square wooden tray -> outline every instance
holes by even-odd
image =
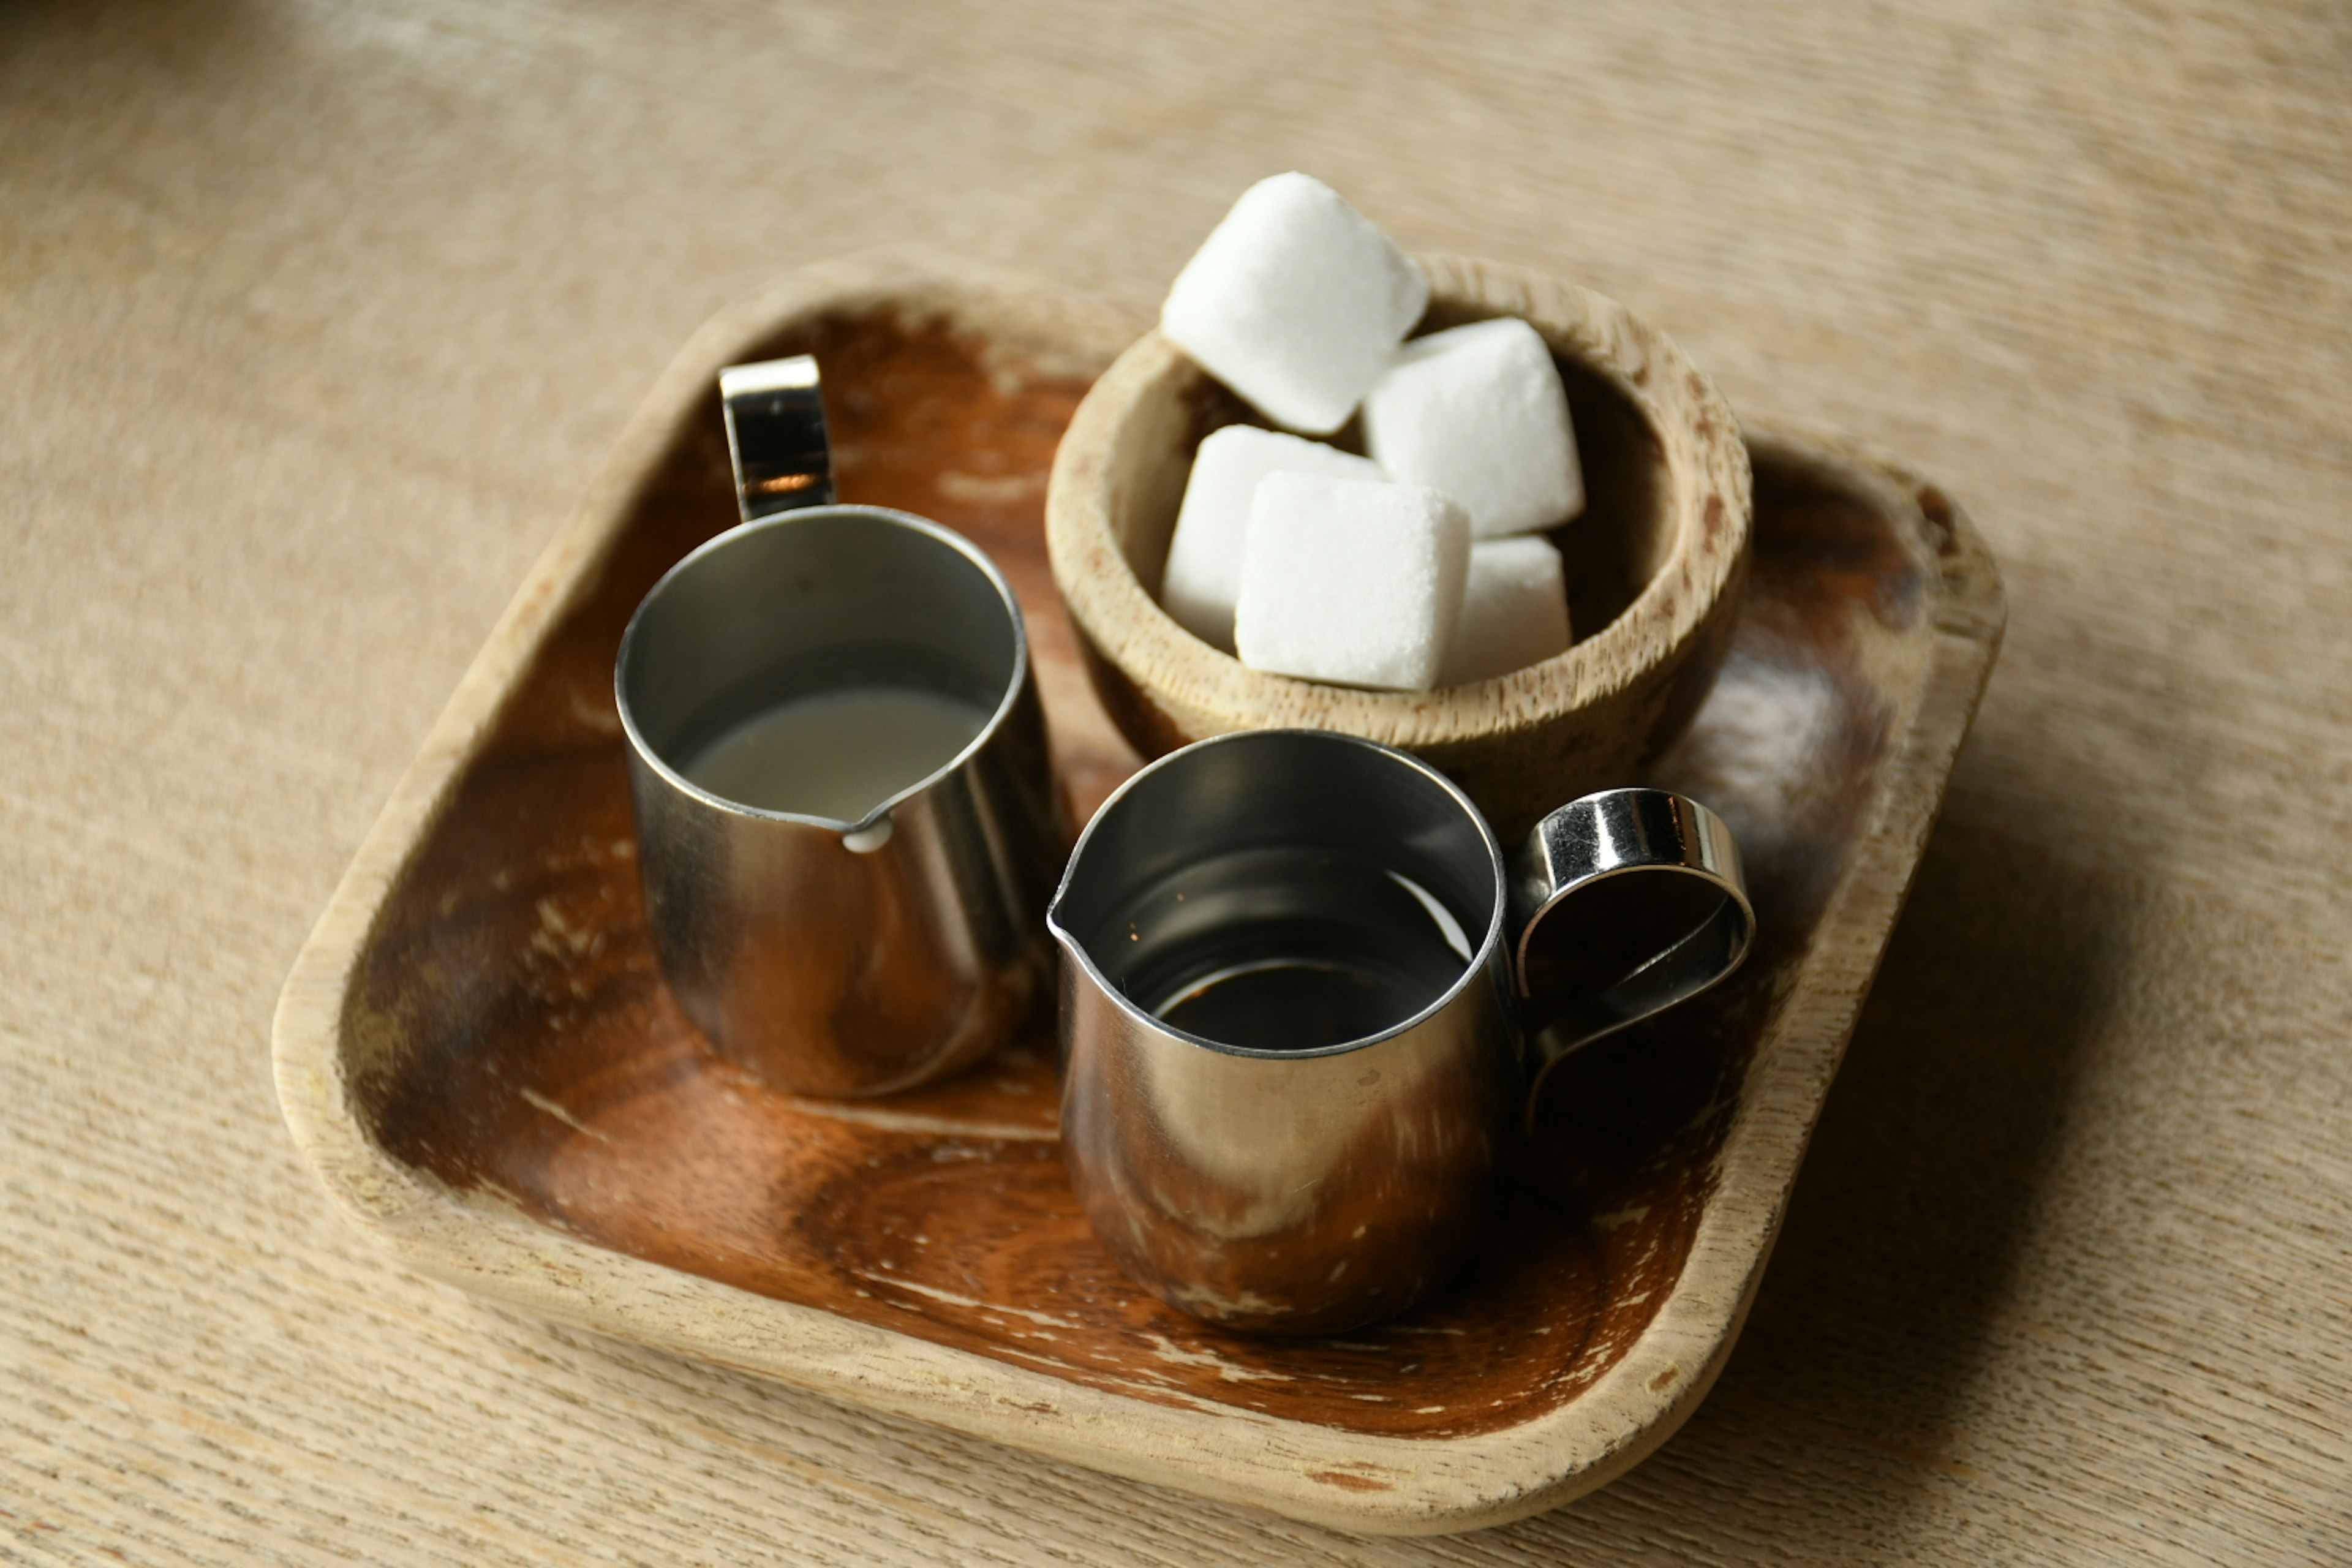
[[[1798,1167],[1997,649],[2004,610],[1992,561],[1955,505],[1898,464],[1829,437],[1756,433],[1757,553],[1732,656],[1695,726],[1654,776],[1715,806],[1740,837],[1761,924],[1759,947],[1738,980],[1696,1005],[1574,1058],[1554,1075],[1524,1173],[1465,1279],[1407,1317],[1328,1342],[1254,1342],[1214,1333],[1129,1286],[1091,1240],[1062,1173],[1050,1038],[1013,1049],[942,1086],[880,1101],[826,1103],[765,1091],[703,1048],[660,984],[643,930],[612,664],[625,617],[667,564],[736,521],[714,377],[724,363],[804,351],[821,357],[842,499],[910,509],[968,533],[1003,566],[1023,600],[1061,765],[1082,816],[1137,763],[1095,702],[1045,563],[1041,506],[1055,440],[1087,385],[1139,327],[1037,282],[870,259],[800,273],[710,322],[662,377],[575,519],[532,572],[356,857],[286,984],[274,1026],[278,1089],[294,1138],[339,1203],[420,1270],[536,1311],[1094,1467],[1360,1531],[1437,1533],[1548,1509],[1622,1473],[1680,1425],[1723,1366],[1761,1274]]]

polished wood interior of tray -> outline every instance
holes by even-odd
[[[344,1020],[362,1050],[353,1108],[383,1150],[438,1180],[607,1247],[745,1289],[1124,1394],[1203,1408],[1239,1407],[1348,1431],[1439,1437],[1509,1427],[1574,1399],[1633,1344],[1683,1269],[1743,1074],[1858,838],[1891,737],[1917,701],[1934,632],[1922,613],[1939,547],[1932,505],[1926,525],[1801,465],[1759,450],[1755,563],[1731,659],[1691,732],[1655,772],[1723,812],[1743,840],[1762,933],[1747,969],[1718,994],[1570,1060],[1552,1078],[1521,1177],[1493,1215],[1474,1266],[1448,1291],[1403,1318],[1326,1342],[1257,1342],[1213,1332],[1128,1284],[1095,1244],[1070,1194],[1055,1141],[1055,1084],[1046,1036],[931,1089],[866,1102],[818,1102],[763,1089],[704,1048],[665,994],[645,937],[611,666],[623,625],[644,591],[679,555],[736,521],[716,396],[645,486],[610,562],[529,667],[381,916]],[[1093,702],[1047,572],[1040,529],[1046,468],[1085,382],[1041,371],[945,323],[874,312],[835,316],[744,355],[814,352],[824,372],[842,500],[905,507],[968,533],[1003,565],[1023,598],[1064,772],[1083,815],[1136,764]]]

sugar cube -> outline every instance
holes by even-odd
[[[1368,451],[1394,479],[1434,487],[1455,498],[1470,512],[1475,534],[1483,539],[1548,528],[1574,516],[1584,505],[1583,484],[1564,388],[1546,342],[1527,321],[1506,317],[1452,329],[1410,342],[1398,352],[1365,400],[1364,425]]]
[[[1276,471],[1259,481],[1249,519],[1234,626],[1241,660],[1262,670],[1339,684],[1416,690],[1433,688],[1454,634],[1466,575],[1470,537],[1467,515],[1451,498],[1425,487]]]
[[[1473,542],[1460,616],[1439,679],[1442,686],[1454,686],[1487,679],[1553,658],[1571,646],[1562,559],[1549,541],[1533,535]]]
[[[1284,427],[1312,434],[1328,434],[1346,422],[1426,305],[1428,285],[1420,269],[1382,232],[1324,184],[1296,172],[1271,176],[1246,190],[1178,276],[1162,308],[1161,331],[1212,374]]]
[[[1246,426],[1230,426],[1211,433],[1197,447],[1167,559],[1160,599],[1171,616],[1200,638],[1227,652],[1234,651],[1234,620],[1251,504],[1260,480],[1273,471],[1295,471],[1377,481],[1384,477],[1376,463],[1319,442]]]

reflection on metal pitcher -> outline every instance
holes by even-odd
[[[777,1088],[824,1094],[872,1094],[908,1087],[974,1060],[1025,1026],[1042,1007],[1051,954],[1040,917],[1066,840],[1021,616],[1003,576],[968,542],[933,522],[881,508],[844,506],[790,510],[741,525],[688,556],[651,591],[625,634],[616,672],[653,943],[675,995],[715,1047]]]
[[[1460,1262],[1540,1071],[1570,1049],[1715,983],[1743,957],[1753,925],[1727,831],[1696,804],[1654,790],[1613,790],[1573,803],[1545,819],[1508,874],[1492,831],[1460,790],[1423,763],[1372,742],[1319,731],[1250,731],[1205,741],[1158,761],[1114,795],[1083,834],[1048,918],[1063,951],[1064,1148],[1082,1205],[1104,1244],[1129,1272],[1173,1305],[1240,1331],[1326,1334],[1402,1310],[1440,1286]]]

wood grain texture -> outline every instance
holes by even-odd
[[[0,8],[0,1554],[36,1563],[1547,1563],[2344,1562],[2352,1423],[2347,898],[2352,859],[2352,582],[2346,574],[2352,298],[2352,35],[2340,6],[1702,4],[1201,5],[1120,17],[1066,3],[630,6],[92,3]],[[1802,415],[1906,453],[1963,495],[2001,561],[2012,610],[2005,652],[1830,1103],[1738,1351],[1694,1419],[1638,1469],[1569,1508],[1465,1538],[1373,1542],[1211,1504],[485,1307],[412,1274],[324,1204],[279,1121],[264,1045],[270,1006],[303,935],[491,625],[677,346],[722,302],[816,257],[908,236],[1150,309],[1235,191],[1289,165],[1329,179],[1413,248],[1494,256],[1591,284],[1670,331],[1746,416]]]
[[[1509,845],[1560,804],[1633,775],[1687,725],[1726,654],[1748,564],[1752,489],[1736,421],[1714,387],[1666,336],[1618,304],[1559,279],[1472,258],[1422,257],[1432,300],[1414,335],[1508,315],[1532,323],[1550,345],[1573,415],[1588,503],[1579,517],[1549,535],[1564,555],[1577,643],[1562,655],[1485,681],[1427,692],[1360,690],[1260,672],[1191,636],[1160,608],[1155,598],[1195,448],[1216,427],[1263,419],[1155,331],[1139,338],[1094,384],[1057,452],[1046,503],[1048,553],[1099,696],[1129,741],[1148,757],[1234,729],[1304,726],[1337,730],[1412,751],[1460,783]],[[1360,451],[1360,426],[1352,421],[1333,440]]]
[[[581,512],[520,592],[346,875],[285,986],[273,1037],[287,1121],[338,1201],[423,1269],[516,1304],[1089,1464],[1348,1528],[1454,1531],[1539,1511],[1618,1475],[1685,1419],[1730,1353],[1825,1092],[1999,642],[1999,582],[1969,524],[1925,481],[1831,438],[1762,437],[1753,590],[1743,527],[1733,599],[1689,624],[1720,623],[1731,666],[1655,776],[1709,803],[1745,845],[1760,935],[1746,967],[1718,992],[1581,1055],[1549,1077],[1517,1177],[1454,1287],[1397,1320],[1326,1340],[1261,1342],[1211,1330],[1130,1284],[1095,1243],[1061,1164],[1050,1034],[925,1089],[845,1105],[772,1091],[699,1040],[660,981],[639,898],[623,739],[610,678],[625,624],[655,581],[736,516],[715,384],[723,364],[812,353],[824,371],[842,499],[929,511],[982,542],[1017,584],[1078,811],[1137,763],[1080,687],[1071,616],[1043,574],[1045,473],[1116,318],[1031,280],[982,281],[940,261],[811,268],[720,314],[662,376]]]

